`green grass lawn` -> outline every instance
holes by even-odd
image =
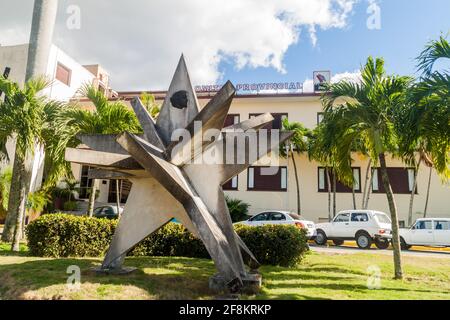
[[[125,265],[139,268],[131,275],[97,275],[90,269],[101,264],[101,259],[52,259],[28,257],[25,245],[21,254],[10,254],[8,245],[0,244],[0,299],[211,299],[215,296],[208,288],[208,279],[215,271],[212,261],[201,259],[160,257],[128,257]],[[261,270],[263,277],[263,287],[260,293],[254,296],[243,296],[244,299],[450,299],[450,258],[403,257],[405,276],[403,281],[392,280],[392,257],[385,255],[377,255],[365,253],[351,254],[326,254],[310,253],[297,268],[287,268],[263,266]],[[81,268],[81,289],[77,290],[67,288],[67,266],[76,265]],[[378,266],[381,271],[381,289],[367,289],[368,266]]]

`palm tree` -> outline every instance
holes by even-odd
[[[324,165],[325,167],[325,176],[327,185],[328,199],[328,220],[331,221],[336,214],[336,194],[335,163],[334,159],[335,151],[329,141],[325,135],[324,129],[324,125],[320,124],[314,129],[310,136],[308,140],[308,154],[309,160],[315,160]],[[330,171],[334,172],[331,179],[330,175]],[[333,198],[332,195],[332,188],[333,190]]]
[[[379,163],[382,180],[388,201],[392,224],[394,256],[395,279],[402,279],[402,273],[397,209],[395,200],[387,171],[386,158],[386,153],[395,153],[397,146],[397,133],[394,129],[395,125],[395,110],[406,103],[407,90],[412,81],[409,77],[389,76],[385,74],[383,59],[369,57],[366,64],[361,70],[362,82],[358,83],[343,81],[330,85],[327,91],[322,97],[326,113],[323,121],[329,136],[333,137],[332,144],[335,144],[337,168],[343,177],[350,177],[352,172],[351,167],[351,154],[358,139],[364,145],[373,160]]]
[[[30,82],[34,78],[41,76],[46,73],[57,10],[58,0],[35,0],[33,13],[27,64],[25,78],[26,83]],[[30,183],[31,175],[31,167],[32,159],[31,155],[21,155],[16,146],[16,151],[13,169],[12,184],[9,202],[15,204],[9,207],[9,209],[2,238],[3,241],[10,241],[13,236],[13,251],[18,251],[21,231],[13,228],[19,225],[18,221],[25,215],[25,202]],[[6,142],[4,139],[0,144],[0,149],[4,150]],[[16,223],[12,224],[15,219]],[[5,97],[7,98],[6,92]]]
[[[36,145],[44,146],[44,152],[58,147],[49,142],[49,136],[62,136],[65,129],[64,122],[59,120],[63,117],[64,105],[48,99],[40,93],[50,84],[45,78],[41,77],[27,81],[22,89],[15,83],[0,76],[0,88],[5,94],[5,100],[0,105],[0,141],[5,142],[9,139],[14,139],[16,143],[14,163],[11,187],[8,205],[8,212],[2,237],[3,241],[13,241],[12,249],[17,252],[23,227],[22,223],[24,216],[29,189],[30,175],[30,165]],[[59,169],[55,166],[54,170]]]
[[[283,129],[281,130],[289,131],[294,133],[289,140],[280,146],[280,155],[283,157],[291,158],[293,164],[294,172],[296,183],[297,205],[297,213],[301,215],[301,204],[300,189],[298,172],[297,165],[295,159],[295,153],[300,154],[308,150],[308,146],[306,138],[310,134],[309,130],[304,127],[301,123],[297,122],[289,122],[287,118],[282,121]]]
[[[12,168],[8,166],[9,167],[4,167],[0,172],[0,215],[3,219],[4,218],[8,208],[9,193],[10,191],[12,176]]]
[[[448,180],[450,176],[450,123],[448,119],[450,118],[450,76],[449,72],[433,71],[436,62],[441,59],[450,59],[450,44],[446,38],[442,36],[438,40],[430,41],[418,58],[418,70],[422,72],[421,81],[414,87],[412,96],[417,105],[410,117],[413,126],[416,130],[412,136],[412,140],[424,141],[429,159],[427,165],[429,169],[428,185],[424,213],[424,218],[427,213],[432,173],[433,167],[443,180]]]
[[[93,104],[95,108],[93,111],[90,111],[79,108],[73,108],[67,111],[66,115],[69,119],[69,126],[74,126],[76,134],[118,134],[125,131],[137,133],[142,131],[139,123],[133,111],[129,108],[120,100],[112,102],[101,92],[91,85],[85,85],[79,90],[80,94],[88,98]],[[92,217],[95,203],[96,191],[96,182],[93,178],[89,199],[88,215]],[[119,196],[119,191],[116,195]]]
[[[159,115],[160,109],[159,105],[156,103],[154,95],[151,94],[146,92],[143,92],[141,95],[140,100],[141,98],[142,103],[149,113],[154,119]]]

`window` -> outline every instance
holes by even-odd
[[[432,228],[432,221],[430,220],[420,220],[422,221],[417,221],[413,229],[420,230],[431,230]]]
[[[434,221],[434,229],[437,230],[450,230],[450,221],[442,221],[436,220],[438,221]]]
[[[349,222],[350,214],[348,213],[344,213],[337,215],[333,222]]]
[[[318,192],[328,192],[328,178],[330,185],[331,191],[333,191],[333,173],[332,169],[328,168],[329,177],[327,177],[327,169],[319,166],[318,171]],[[354,181],[354,189],[357,193],[361,192],[361,185],[360,168],[356,167],[352,168]],[[341,193],[352,193],[352,188],[337,180],[336,183],[336,192]]]
[[[71,80],[71,75],[72,71],[70,69],[58,62],[57,65],[56,73],[55,78],[68,86],[70,86]]]
[[[317,124],[320,124],[322,121],[324,117],[324,113],[323,112],[319,112],[318,114],[317,112]]]
[[[269,220],[274,221],[279,221],[286,220],[286,218],[284,214],[283,213],[275,212],[274,213],[270,213]]]
[[[389,179],[393,192],[397,194],[410,194],[412,191],[414,183],[414,177],[415,169],[411,168],[399,168],[391,167],[387,169]],[[377,193],[385,193],[385,191],[381,176],[380,168],[374,168],[373,171],[372,192]],[[418,192],[416,187],[416,193]]]
[[[390,225],[391,221],[390,218],[385,214],[379,213],[375,213],[375,216],[380,223],[389,223]]]
[[[257,167],[252,167],[248,168],[248,180],[247,187],[249,191],[287,191],[287,167],[265,167],[259,166]]]
[[[351,221],[354,222],[366,222],[370,219],[368,219],[368,215],[365,213],[352,213],[351,216]]]
[[[234,176],[233,178],[228,181],[222,186],[223,190],[238,190],[238,176]]]
[[[131,189],[132,183],[128,180],[119,180],[119,188],[120,192],[119,197],[120,195],[120,203],[126,203],[127,200]],[[110,180],[109,186],[108,201],[108,202],[113,203],[115,203],[117,198],[116,197],[116,180]]]
[[[240,115],[238,114],[228,114],[225,120],[224,124],[224,128],[231,126],[240,122]]]
[[[268,213],[262,213],[260,214],[259,214],[251,218],[250,221],[267,221],[268,219]]]
[[[263,129],[268,129],[266,130],[275,129],[282,129],[282,121],[287,118],[288,118],[288,114],[284,113],[271,113],[274,119],[272,122],[263,127]],[[249,117],[250,119],[257,116],[261,115],[261,113],[257,113],[259,114],[249,114]]]
[[[90,189],[92,186],[92,179],[88,179],[89,167],[87,166],[82,166],[81,171],[80,183],[79,194],[79,199],[88,199],[89,197],[89,193]]]

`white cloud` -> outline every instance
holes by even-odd
[[[84,63],[101,63],[111,74],[114,87],[118,89],[131,89],[166,88],[173,72],[181,52],[185,53],[193,82],[198,84],[219,82],[223,79],[219,66],[222,61],[230,61],[238,70],[243,68],[270,67],[282,73],[286,71],[283,60],[288,48],[297,42],[303,29],[308,33],[314,46],[318,40],[316,30],[345,27],[356,0],[226,0],[164,0],[151,1],[143,0],[124,1],[114,0],[80,0],[76,2],[81,8],[81,30],[69,30],[66,26],[67,15],[66,10],[74,1],[61,0],[55,34],[55,43],[70,55]],[[16,25],[19,20],[22,24],[21,29],[29,32],[29,28],[23,27],[30,24],[32,5],[19,1],[10,2],[2,1],[0,12],[10,12],[11,18],[0,21],[0,42],[11,43],[11,35],[6,40],[2,31]],[[27,42],[26,38],[17,37],[18,42]]]

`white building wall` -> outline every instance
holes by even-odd
[[[67,101],[74,96],[80,87],[85,83],[93,83],[94,75],[87,70],[80,64],[54,45],[52,45],[46,75],[52,82],[49,87],[42,92],[51,98],[60,101]],[[26,67],[28,55],[28,44],[24,44],[13,46],[0,46],[0,74],[7,67],[11,68],[9,79],[18,83],[23,86],[25,79]],[[44,154],[42,148],[37,146],[35,152],[35,157],[33,163],[31,187],[30,190],[33,191],[38,190],[41,185],[44,166]],[[55,79],[56,69],[58,62],[71,70],[71,81],[69,86]],[[15,143],[10,139],[7,144],[7,151],[11,164],[14,160]],[[8,165],[3,162],[3,166]]]

